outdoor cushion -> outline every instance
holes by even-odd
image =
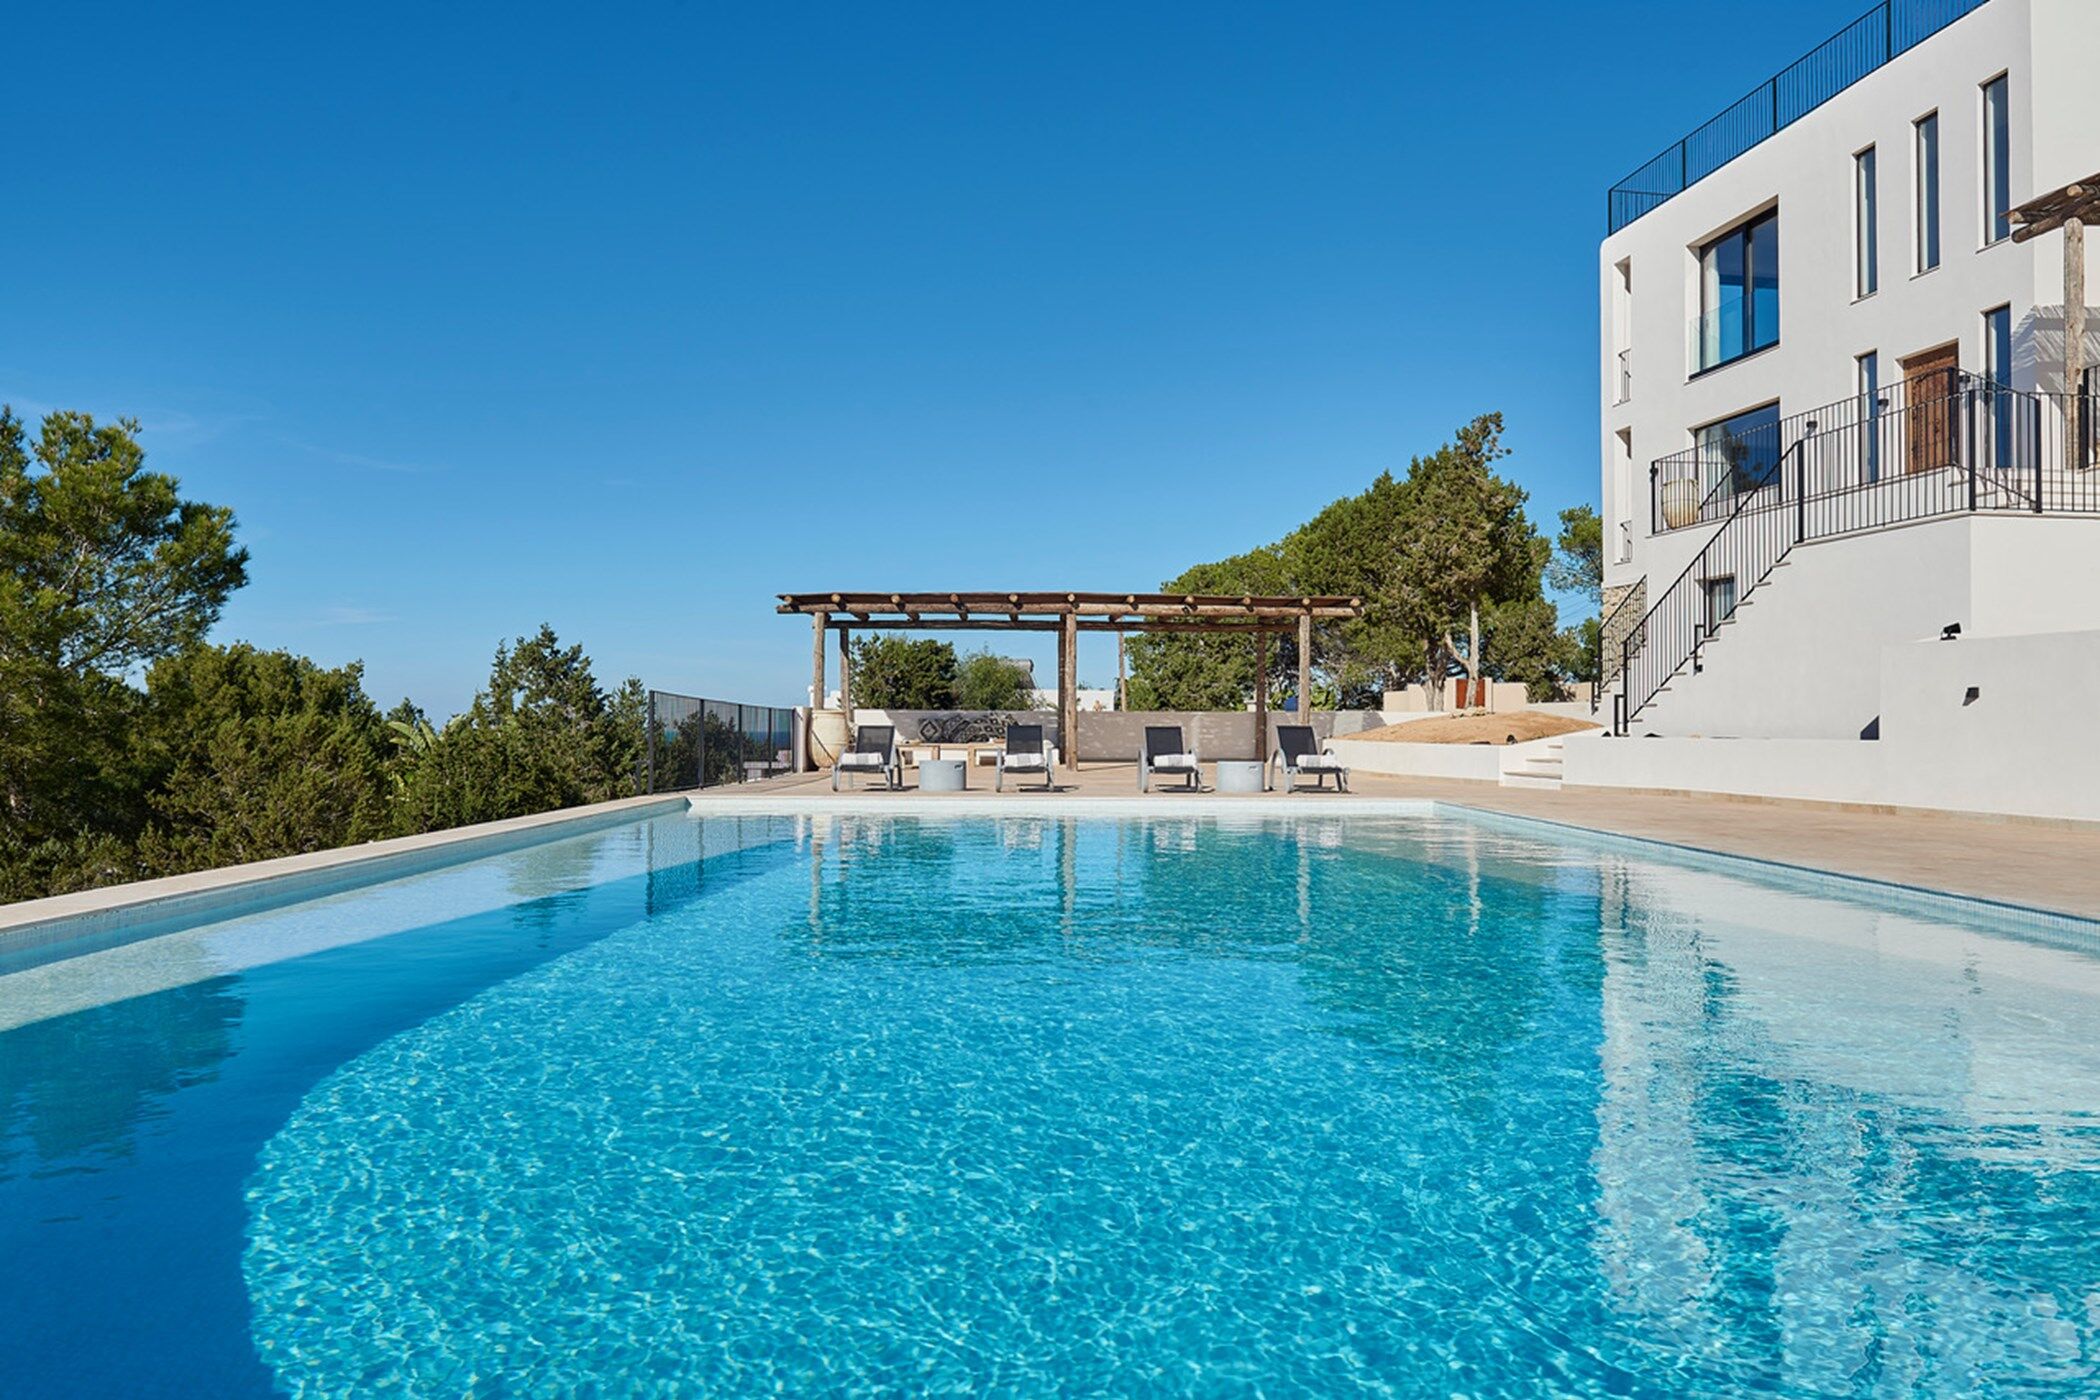
[[[1151,767],[1158,768],[1190,769],[1197,766],[1197,761],[1194,755],[1186,754],[1168,754],[1164,755],[1154,755],[1151,759]]]
[[[875,752],[848,752],[837,756],[836,767],[855,768],[863,767],[880,768],[886,766],[887,755]]]
[[[1008,768],[1035,767],[1045,766],[1046,756],[1040,753],[1010,753],[1003,756],[1003,765]]]
[[[1294,766],[1303,769],[1328,769],[1339,768],[1343,765],[1337,756],[1329,754],[1309,754],[1300,758]]]

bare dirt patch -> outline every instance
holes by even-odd
[[[1466,714],[1408,722],[1338,737],[1354,740],[1438,744],[1504,744],[1552,737],[1600,728],[1591,722],[1526,710],[1506,713]]]

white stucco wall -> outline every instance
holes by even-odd
[[[1884,801],[1905,806],[1958,806],[1961,810],[2100,820],[2100,748],[2091,729],[2100,704],[2100,631],[1981,638],[1889,648],[1882,654],[1885,744],[1888,748]],[[1970,686],[1978,691],[1973,703],[1966,698]]]
[[[1877,741],[1830,739],[1570,736],[1564,743],[1564,782],[1570,786],[1671,790],[2100,822],[2100,746],[2091,742],[2090,726],[2100,688],[2100,630],[1910,643],[1882,648],[1878,654],[1882,738]]]

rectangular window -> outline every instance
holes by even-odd
[[[1878,292],[1878,218],[1877,161],[1875,147],[1869,147],[1855,155],[1855,296],[1862,298]]]
[[[1630,352],[1632,283],[1631,259],[1623,260],[1616,265],[1612,286],[1614,362],[1610,368],[1613,384],[1614,404],[1628,403],[1631,396]]]
[[[1696,429],[1694,437],[1706,492],[1737,496],[1752,492],[1769,483],[1779,461],[1779,405],[1775,402]]]
[[[1701,580],[1705,603],[1705,632],[1710,639],[1719,627],[1731,616],[1736,607],[1737,595],[1735,578],[1731,575]]]
[[[1634,513],[1634,492],[1635,472],[1632,428],[1625,428],[1615,434],[1616,447],[1613,486],[1614,505],[1617,522],[1615,562],[1628,562],[1632,556],[1632,537]]]
[[[1915,270],[1920,273],[1936,269],[1941,263],[1939,128],[1937,112],[1919,120],[1915,125],[1915,145],[1914,162],[1916,243],[1915,248]]]
[[[2008,78],[2002,76],[1983,86],[1983,106],[1984,242],[1986,246],[2007,238],[2010,233],[2011,190],[2010,179],[2010,126]]]
[[[1882,406],[1877,352],[1869,352],[1856,357],[1856,387],[1859,400],[1858,416],[1861,432],[1861,472],[1864,481],[1871,483],[1879,479]]]
[[[1988,441],[1993,454],[1992,465],[2002,469],[2013,464],[2014,403],[2009,391],[2012,384],[2012,323],[2010,306],[1985,312],[1983,319],[1986,388],[1983,398],[1989,429]]]
[[[1694,324],[1694,371],[1705,371],[1778,343],[1780,322],[1778,214],[1774,209],[1731,230],[1700,249],[1701,313]]]

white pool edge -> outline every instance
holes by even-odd
[[[373,883],[562,838],[627,824],[642,817],[678,811],[686,803],[683,795],[649,795],[321,851],[93,889],[0,906],[0,957],[19,949],[171,919],[210,915],[266,892],[273,898],[290,898],[348,884]]]

